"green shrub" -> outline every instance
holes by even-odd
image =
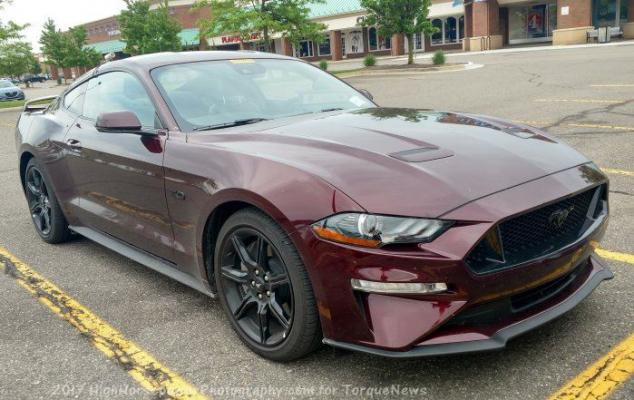
[[[319,68],[325,71],[328,69],[328,62],[325,60],[321,60],[319,63]]]
[[[364,59],[364,61],[363,62],[366,67],[371,67],[375,65],[376,65],[376,57],[372,54],[368,54]]]
[[[446,57],[443,51],[439,50],[435,52],[432,59],[434,65],[441,65],[445,64],[446,60]]]

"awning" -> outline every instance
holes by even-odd
[[[429,9],[429,18],[433,18],[464,14],[464,6],[462,1],[447,1],[445,2],[432,4]]]
[[[180,39],[183,46],[191,46],[195,45],[195,46],[199,45],[200,41],[199,34],[199,28],[191,28],[189,29],[185,29],[181,31],[178,35]]]
[[[110,40],[86,45],[85,47],[91,47],[101,54],[107,54],[125,51],[126,43],[120,40]],[[200,42],[199,35],[199,28],[191,28],[189,29],[185,29],[178,33],[179,38],[183,46],[198,46]]]
[[[358,14],[352,15],[343,16],[335,18],[330,18],[319,21],[325,24],[327,31],[340,30],[355,28],[359,28],[361,23],[363,19],[363,14]]]
[[[361,5],[359,0],[329,0],[319,3],[312,3],[308,5],[309,9],[309,18],[319,18],[343,14],[365,11]]]
[[[108,41],[90,44],[88,44],[84,47],[90,47],[94,49],[101,54],[106,54],[120,52],[124,50],[126,45],[125,42],[118,40],[112,40]]]

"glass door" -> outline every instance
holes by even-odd
[[[548,2],[521,6],[509,7],[509,44],[517,44],[537,42],[546,42],[552,40],[552,32],[556,26],[557,7],[555,2]]]

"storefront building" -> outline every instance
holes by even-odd
[[[551,42],[555,45],[578,44],[595,41],[598,36],[598,28],[607,27],[608,37],[614,38],[634,39],[634,0],[541,0],[537,1],[515,0],[464,0],[465,18],[467,22],[467,39],[463,42],[465,50],[479,50],[500,48],[509,45],[518,45],[530,43]]]
[[[438,49],[476,51],[533,43],[574,44],[596,40],[597,28],[608,27],[609,36],[634,40],[634,0],[432,0],[429,18],[438,31],[428,38],[419,33],[413,37],[416,52],[432,52]],[[407,39],[400,35],[381,37],[376,27],[362,26],[367,12],[361,7],[360,0],[325,0],[325,2],[311,5],[310,18],[327,26],[322,41],[318,43],[308,40],[293,44],[283,37],[274,35],[270,51],[302,58],[311,61],[323,59],[334,60],[363,57],[369,54],[382,55],[403,55],[407,46]],[[232,32],[216,37],[199,38],[198,21],[211,15],[209,9],[193,9],[194,0],[171,0],[169,4],[171,14],[183,28],[180,34],[184,49],[197,50],[221,49],[226,50],[249,49],[262,50],[259,34],[255,33],[246,42]],[[89,44],[103,54],[112,53],[123,58],[125,45],[120,39],[120,32],[116,16],[86,24]]]

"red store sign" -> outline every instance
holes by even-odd
[[[224,44],[225,43],[237,43],[241,42],[241,37],[238,35],[235,35],[231,36],[222,36],[220,41]],[[251,34],[249,41],[250,40],[254,41],[259,39],[260,35],[259,33],[252,33],[254,34]]]

